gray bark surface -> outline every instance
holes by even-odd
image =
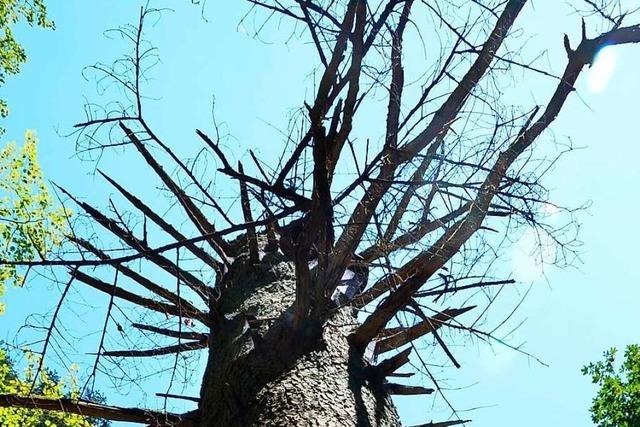
[[[311,325],[296,336],[291,336],[290,313],[295,296],[295,275],[293,263],[278,251],[264,254],[259,265],[251,265],[247,255],[236,258],[224,280],[218,310],[220,314],[211,336],[209,358],[201,390],[200,425],[204,427],[231,426],[369,426],[396,427],[400,425],[396,410],[380,379],[369,374],[371,369],[361,356],[351,353],[348,336],[357,324],[356,312],[349,308],[338,309],[324,325]]]

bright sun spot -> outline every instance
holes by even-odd
[[[588,78],[588,85],[590,92],[599,93],[606,89],[615,69],[616,61],[616,55],[614,50],[611,46],[606,46],[600,50],[596,56],[595,60],[589,71]]]
[[[560,211],[560,210],[557,206],[550,203],[545,203],[542,207],[542,211],[545,215],[550,216],[557,216],[557,215]]]
[[[526,282],[532,282],[541,279],[545,272],[545,266],[552,263],[555,259],[556,255],[556,248],[555,243],[549,235],[543,232],[537,233],[532,229],[528,229],[523,234],[519,241],[514,245],[512,255],[512,267],[515,280]]]

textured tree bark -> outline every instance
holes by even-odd
[[[279,252],[265,253],[258,265],[251,265],[248,256],[237,257],[222,283],[216,325],[212,333],[208,363],[201,390],[200,425],[208,427],[227,426],[401,426],[396,410],[380,379],[370,374],[371,370],[363,358],[350,350],[348,336],[357,324],[356,312],[349,308],[338,309],[323,325],[306,325],[303,331],[294,335],[291,328],[292,314],[291,306],[295,297],[295,275],[293,263]]]

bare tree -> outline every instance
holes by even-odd
[[[109,296],[109,304],[88,386],[104,364],[130,358],[168,357],[170,382],[165,398],[186,398],[170,393],[177,365],[195,373],[185,354],[209,352],[199,395],[196,410],[182,414],[99,405],[88,401],[49,400],[34,396],[0,396],[0,405],[57,410],[157,426],[300,425],[401,425],[390,396],[438,393],[449,404],[434,369],[435,365],[460,367],[452,345],[457,339],[500,340],[495,328],[483,329],[484,319],[502,289],[516,285],[511,275],[501,277],[495,263],[519,226],[533,227],[543,244],[557,245],[559,250],[552,263],[566,264],[574,249],[573,222],[554,227],[544,220],[550,201],[541,179],[565,150],[553,157],[533,145],[559,115],[580,75],[602,47],[640,42],[640,25],[622,25],[634,12],[624,10],[620,1],[576,1],[576,11],[583,15],[580,40],[563,39],[567,63],[559,76],[523,59],[520,51],[506,46],[528,1],[302,0],[251,0],[246,18],[254,19],[257,34],[274,21],[314,44],[319,63],[313,94],[291,121],[279,165],[268,165],[251,151],[252,166],[232,162],[217,122],[211,132],[195,131],[219,174],[238,184],[239,205],[224,203],[202,173],[201,159],[186,161],[152,129],[143,110],[145,73],[158,56],[144,36],[145,22],[159,11],[144,7],[138,23],[116,31],[133,45],[132,52],[112,65],[98,64],[89,68],[124,91],[124,99],[104,107],[87,104],[87,120],[76,126],[79,153],[99,153],[115,146],[137,151],[189,223],[182,228],[171,224],[163,214],[105,173],[100,172],[142,219],[135,223],[111,202],[111,215],[63,191],[93,223],[115,235],[123,252],[114,255],[74,226],[66,251],[57,258],[30,262],[3,260],[7,264],[68,269],[70,277],[58,306],[62,305],[70,285],[78,283]],[[513,69],[554,81],[555,89],[545,105],[511,105],[503,96],[504,81]],[[107,350],[105,335],[127,331],[166,344]],[[405,61],[416,53],[407,46],[423,40],[431,58],[415,81],[405,79]],[[381,131],[357,128],[360,113],[369,106],[380,113]],[[417,371],[430,377],[430,385],[408,385],[404,379]],[[44,340],[43,359],[56,331],[57,308]],[[451,406],[451,420],[423,426],[448,426],[466,423]],[[587,22],[596,19],[606,28],[593,35]],[[128,313],[147,311],[135,322]]]

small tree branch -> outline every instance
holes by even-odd
[[[154,411],[145,409],[118,407],[83,401],[78,401],[66,398],[54,399],[39,397],[26,397],[10,394],[1,394],[0,399],[0,407],[14,407],[52,411],[59,411],[89,417],[102,418],[114,421],[148,424],[154,427],[190,427],[196,425],[191,421],[192,414],[181,415]]]
[[[430,388],[426,388],[421,386],[414,386],[392,383],[385,384],[385,388],[388,393],[392,395],[417,395],[432,394],[435,390]]]
[[[181,233],[157,214],[148,206],[103,172],[99,170],[97,171],[123,195],[128,201],[156,224],[164,231],[178,241],[187,241],[188,239]],[[214,268],[218,271],[221,271],[220,263],[217,261],[202,249],[193,243],[185,243],[185,247],[202,260],[208,265]],[[229,261],[225,259],[222,261]]]
[[[411,327],[402,327],[390,328],[384,331],[385,338],[376,343],[375,354],[381,354],[400,347],[418,338],[435,331],[446,324],[450,320],[467,312],[476,306],[471,306],[460,309],[447,309]],[[366,335],[366,331],[364,328],[361,333],[359,330],[354,339],[357,342],[363,336]],[[362,336],[358,336],[360,332]]]
[[[202,320],[206,319],[206,315],[196,308],[193,304],[181,297],[157,284],[130,268],[123,265],[116,266],[120,272],[148,290],[172,303],[176,306],[180,306],[188,312],[194,313],[198,313],[198,318]],[[99,249],[86,240],[74,237],[68,237],[74,242],[83,248],[91,252],[101,260],[110,260],[111,258],[103,251]]]
[[[183,307],[181,311],[177,306],[143,297],[131,292],[107,283],[79,271],[75,271],[71,273],[74,278],[81,282],[109,295],[113,294],[114,296],[139,306],[168,315],[187,317],[199,320],[204,323],[208,323],[208,318],[203,312],[193,312]]]
[[[188,331],[179,331],[162,328],[154,326],[137,323],[133,323],[132,326],[138,329],[155,333],[162,335],[181,339],[203,341],[208,339],[208,335],[203,333]]]
[[[151,357],[160,356],[207,348],[208,344],[207,340],[193,341],[169,346],[144,350],[130,350],[108,351],[101,352],[103,356],[116,357]]]
[[[187,285],[205,300],[209,299],[209,288],[200,280],[190,273],[178,267],[171,261],[165,257],[153,251],[145,242],[138,239],[128,230],[123,229],[117,222],[111,219],[92,206],[75,198],[68,192],[62,188],[58,187],[79,206],[97,222],[120,239],[139,252],[143,253],[145,257],[172,275],[182,277],[185,281]],[[181,246],[189,243],[187,239]]]
[[[311,201],[307,198],[299,194],[294,190],[278,185],[272,185],[256,178],[239,172],[232,168],[225,155],[215,142],[200,130],[196,130],[197,135],[209,145],[222,162],[224,167],[218,170],[232,178],[246,182],[259,188],[272,193],[282,198],[293,202],[298,210],[307,211]]]
[[[413,427],[447,427],[459,425],[469,423],[472,421],[470,420],[450,420],[452,421],[438,422],[431,422],[429,423],[412,426]]]
[[[413,348],[408,348],[379,363],[373,368],[377,374],[383,377],[388,376],[395,372],[395,371],[409,362],[409,356]]]
[[[154,158],[131,129],[127,127],[124,123],[120,122],[120,126],[126,135],[143,157],[149,166],[153,169],[163,182],[168,189],[172,192],[198,230],[204,235],[208,235],[207,241],[223,260],[227,260],[229,248],[228,244],[215,233],[215,227],[207,220],[205,216],[195,205],[178,184],[175,183]]]
[[[259,254],[258,242],[255,227],[248,225],[246,235],[248,242],[249,254],[250,260],[253,265],[257,265],[260,261]],[[253,220],[250,201],[247,189],[247,185],[245,181],[240,180],[240,189],[241,205],[245,223],[249,224],[253,223]],[[238,161],[238,169],[241,174],[244,174],[243,165]]]

